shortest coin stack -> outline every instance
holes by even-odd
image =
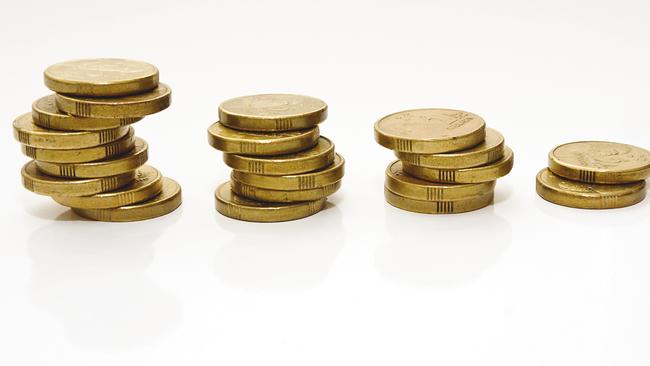
[[[344,172],[344,158],[335,153],[334,142],[320,135],[318,124],[327,118],[327,105],[321,100],[304,96],[284,94],[268,94],[241,97],[226,101],[219,106],[219,120],[208,128],[208,138],[210,145],[223,152],[223,161],[233,169],[230,181],[219,186],[215,192],[216,210],[224,215],[239,220],[259,222],[276,222],[300,219],[321,211],[326,206],[326,198],[340,188]]]
[[[384,192],[387,202],[398,208],[414,212],[433,214],[447,214],[467,212],[485,207],[493,201],[495,181],[509,173],[513,167],[514,155],[511,149],[505,146],[503,136],[495,130],[485,127],[485,121],[477,115],[468,112],[446,109],[419,109],[395,113],[380,119],[375,125],[375,138],[379,144],[395,151],[398,160],[390,164],[387,169]]]
[[[543,199],[556,204],[570,207],[588,209],[607,209],[627,207],[643,201],[646,195],[646,180],[650,175],[650,152],[638,147],[618,143],[598,141],[584,141],[564,144],[553,149],[549,154],[549,167],[540,171],[536,178],[536,186],[537,192]]]

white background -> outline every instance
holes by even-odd
[[[647,237],[650,202],[615,211],[582,211],[551,205],[536,196],[533,179],[553,146],[574,140],[605,139],[649,147],[650,2],[640,1],[323,1],[113,1],[4,1],[0,13],[1,118],[6,124],[0,139],[2,163],[0,226],[0,364],[5,365],[542,365],[645,365],[649,363],[650,250]],[[121,57],[152,61],[173,90],[173,107],[136,125],[137,134],[150,142],[150,163],[184,186],[183,209],[161,219],[129,224],[94,223],[81,220],[47,198],[27,192],[20,186],[19,169],[27,160],[12,137],[12,118],[29,110],[33,100],[48,93],[42,82],[42,71],[53,62],[90,57]],[[230,175],[219,154],[207,144],[206,129],[216,119],[218,102],[236,96],[269,92],[289,92],[317,96],[330,104],[330,115],[321,132],[335,141],[348,163],[343,189],[331,198],[333,207],[309,219],[281,224],[254,224],[229,220],[214,211],[213,189]],[[385,114],[416,107],[448,107],[474,111],[502,133],[516,154],[515,170],[498,184],[495,205],[477,212],[453,216],[418,215],[394,209],[383,201],[384,169],[394,157],[374,142],[371,125]]]

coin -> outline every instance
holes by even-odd
[[[53,65],[47,68],[44,73],[45,86],[58,93],[96,97],[105,97],[120,96],[141,93],[154,89],[158,85],[159,73],[156,67],[148,63],[138,61],[119,59],[86,59],[63,62]]]
[[[62,111],[78,117],[103,118],[115,118],[142,117],[159,112],[169,107],[171,100],[171,90],[167,85],[160,83],[158,87],[146,93],[120,97],[104,98],[79,97],[61,94],[56,94],[55,97],[57,108]]]
[[[429,168],[413,165],[403,162],[403,170],[408,174],[421,179],[433,182],[450,183],[479,183],[493,181],[506,175],[512,170],[514,161],[514,154],[510,148],[505,147],[504,157],[492,164],[478,167],[458,169],[447,169]]]
[[[298,202],[313,201],[328,197],[340,189],[341,185],[341,181],[321,187],[312,189],[288,191],[265,189],[252,186],[233,179],[231,181],[231,189],[238,195],[250,199],[258,201],[283,203]]]
[[[55,95],[49,95],[35,101],[32,105],[32,117],[35,124],[43,128],[66,131],[90,131],[110,129],[126,126],[142,120],[142,117],[108,118],[92,118],[76,117],[59,111],[56,106]]]
[[[552,173],[549,169],[545,168],[537,174],[536,183],[536,190],[540,197],[552,203],[569,207],[589,209],[603,209],[620,208],[630,206],[640,202],[646,197],[646,185],[645,181],[638,181],[633,183],[614,185],[608,184],[585,183],[567,179]]]
[[[376,140],[380,145],[396,151],[423,154],[433,154],[450,152],[468,149],[481,143],[485,138],[485,121],[479,116],[469,112],[447,109],[419,109],[395,113],[380,119],[374,126]]]
[[[81,163],[55,163],[40,161],[36,161],[37,168],[46,174],[60,177],[75,178],[93,178],[111,176],[135,170],[145,164],[148,159],[148,145],[145,140],[136,137],[133,150],[127,154],[100,161]]]
[[[436,168],[450,168],[455,169],[475,167],[490,164],[502,158],[504,153],[504,138],[499,132],[493,129],[486,128],[486,136],[485,141],[472,148],[455,152],[434,154],[417,154],[401,152],[395,152],[395,155],[401,160],[413,165]]]
[[[317,126],[306,130],[291,131],[272,133],[260,133],[241,131],[227,127],[218,122],[216,122],[208,128],[208,140],[210,145],[219,150],[227,153],[247,155],[264,155],[262,156],[289,154],[308,149],[316,145],[318,141],[320,132]]]
[[[129,172],[115,176],[98,178],[84,179],[71,179],[49,176],[39,171],[34,161],[32,161],[23,166],[21,173],[23,186],[34,193],[51,196],[86,196],[114,190],[124,186],[133,181],[135,174],[134,172]]]
[[[624,144],[600,141],[582,141],[561,145],[552,150],[549,155],[549,169],[555,174],[570,179],[590,183],[615,184],[630,183],[647,179],[650,175],[650,152],[641,148]]]
[[[215,203],[217,211],[223,215],[238,220],[258,222],[280,222],[301,219],[312,215],[322,210],[326,204],[326,199],[295,203],[273,203],[257,201],[238,196],[232,191],[230,181],[218,187],[215,192]]]
[[[308,190],[323,187],[339,181],[343,178],[345,161],[341,155],[336,154],[334,163],[327,167],[318,171],[294,175],[274,176],[262,175],[242,172],[236,170],[232,172],[232,178],[238,181],[258,188],[289,191],[296,190]]]
[[[488,206],[493,200],[493,191],[485,194],[464,199],[449,201],[429,201],[412,199],[397,194],[385,187],[384,191],[386,200],[390,204],[395,207],[412,212],[432,214],[453,214],[473,211]]]
[[[312,128],[327,118],[327,104],[321,100],[306,96],[286,94],[265,94],[240,97],[225,101],[219,107],[219,116],[221,123],[232,128],[251,131],[285,131]]]
[[[162,176],[159,171],[150,166],[144,166],[135,171],[135,179],[129,184],[116,190],[89,196],[74,197],[70,196],[52,196],[55,201],[65,206],[78,208],[89,209],[114,208],[133,204],[151,199],[158,195],[162,189]]]
[[[81,149],[68,150],[48,149],[43,149],[22,145],[22,150],[24,154],[33,159],[46,162],[61,163],[78,163],[95,161],[109,158],[123,154],[133,149],[134,145],[134,133],[132,128],[128,127],[129,131],[125,136],[118,140],[104,145]]]
[[[328,139],[321,136],[318,140],[317,145],[310,149],[291,154],[266,157],[262,156],[248,156],[224,153],[223,158],[224,162],[230,167],[236,170],[250,173],[266,175],[281,175],[298,174],[318,170],[323,168],[333,163],[335,156],[335,148],[333,143]]]

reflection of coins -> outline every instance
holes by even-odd
[[[208,130],[208,136],[209,144],[215,148],[226,153],[248,155],[279,155],[293,153],[311,148],[317,143],[320,133],[318,127],[304,130],[270,133],[261,133],[241,131],[227,127],[218,122],[210,126]]]
[[[473,211],[488,206],[493,200],[494,191],[492,189],[489,193],[478,196],[450,201],[429,201],[412,199],[397,194],[385,187],[384,191],[386,200],[390,204],[395,207],[408,211],[420,213],[435,214],[452,214]]]
[[[572,142],[556,147],[549,155],[549,169],[555,174],[570,179],[590,183],[618,184],[623,183],[629,183],[644,180],[650,177],[650,152],[644,149],[630,145],[609,142],[593,141]]]
[[[279,203],[313,201],[328,197],[340,189],[341,185],[341,181],[321,187],[312,189],[287,191],[285,190],[274,190],[255,187],[232,179],[231,182],[231,189],[238,195],[249,199],[266,202],[281,202]]]
[[[640,202],[645,198],[646,192],[646,185],[645,181],[639,181],[634,183],[615,185],[587,183],[569,180],[557,175],[545,168],[537,176],[536,184],[537,192],[541,197],[550,202],[569,207],[591,209],[600,209],[619,208],[633,205]]]

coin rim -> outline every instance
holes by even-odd
[[[231,176],[231,190],[239,196],[252,200],[273,203],[293,203],[318,200],[324,198],[326,198],[340,190],[342,183],[342,179],[329,185],[313,189],[285,191],[261,188],[255,187],[235,179]],[[254,194],[250,195],[245,192],[244,186],[254,190]],[[279,196],[283,198],[276,198]],[[303,198],[307,196],[309,198]]]
[[[269,136],[269,140],[248,140],[243,138],[237,139],[225,137],[212,132],[213,126],[219,125],[229,130],[238,131],[218,122],[214,122],[208,129],[208,143],[214,148],[225,153],[256,156],[263,156],[284,155],[298,152],[312,148],[316,145],[320,136],[320,130],[318,126],[307,129],[293,131],[296,132],[303,131],[298,135],[286,137],[273,137],[274,133],[262,133],[245,131],[245,133]],[[242,148],[242,146],[255,146],[255,152],[251,153],[248,148]]]
[[[397,194],[384,185],[384,196],[387,203],[394,207],[405,211],[423,214],[460,214],[479,210],[488,206],[494,202],[494,189],[489,193],[472,197],[467,199],[447,201],[427,201],[414,199]],[[464,207],[461,210],[452,212],[440,212],[435,204],[442,203],[448,204],[453,202],[466,205],[475,204],[475,206]],[[395,200],[400,200],[404,203],[400,203]]]

